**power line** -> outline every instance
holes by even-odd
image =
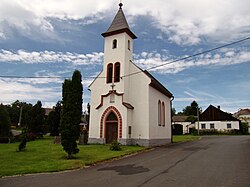
[[[223,45],[210,49],[206,50],[202,52],[196,53],[195,54],[173,60],[169,62],[168,62],[148,68],[144,69],[147,71],[161,67],[181,61],[205,54],[220,49],[233,45],[243,42],[250,39],[250,36],[224,45]],[[28,79],[63,79],[61,78],[67,79],[72,77],[68,77],[50,76],[16,76],[0,75],[0,78],[10,78],[23,79],[27,78]],[[141,70],[136,72],[121,76],[121,78],[132,76],[143,72],[145,70]],[[106,77],[100,77],[86,76],[82,76],[82,79],[95,78],[108,78]]]
[[[168,62],[158,65],[150,67],[151,68],[144,69],[148,71],[149,71],[153,69],[154,69],[167,65],[180,61],[181,61],[191,58],[202,55],[203,54],[205,54],[213,51],[227,47],[235,44],[243,42],[250,39],[250,35],[249,37],[244,38],[227,44],[216,47],[202,52],[191,55],[184,57]],[[137,72],[136,72],[126,75],[125,75],[121,77],[126,77],[137,74],[142,72],[142,70]]]

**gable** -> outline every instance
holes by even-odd
[[[155,78],[147,71],[145,69],[143,72],[151,79],[151,83],[149,85],[166,96],[170,98],[173,97],[172,93],[167,90],[167,88],[166,88]]]
[[[211,105],[199,116],[199,120],[202,121],[239,121],[239,120],[233,117],[232,114],[227,113],[222,111],[218,108],[217,108],[212,105]]]

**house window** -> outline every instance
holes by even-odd
[[[206,129],[206,124],[201,124],[201,129]]]
[[[107,65],[107,77],[106,82],[108,83],[112,83],[113,68],[113,64],[111,63]]]
[[[214,124],[212,122],[210,125],[210,129],[214,129]]]
[[[118,48],[117,47],[117,40],[115,39],[113,40],[112,49]]]
[[[227,125],[227,129],[231,129],[231,123],[228,123]]]
[[[165,126],[165,105],[163,101],[162,103],[162,124],[161,122],[162,126]]]
[[[128,50],[130,50],[130,40],[128,40]]]
[[[161,102],[159,99],[158,104],[158,125],[161,126]]]
[[[114,82],[120,82],[120,64],[118,61],[116,64],[115,62],[114,76]]]

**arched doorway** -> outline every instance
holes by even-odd
[[[113,142],[113,141],[117,141],[118,135],[118,119],[116,115],[112,110],[109,115],[107,117],[105,123],[105,127],[106,143],[109,144]]]

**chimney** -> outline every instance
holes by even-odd
[[[220,105],[219,105],[217,107],[220,111]]]

